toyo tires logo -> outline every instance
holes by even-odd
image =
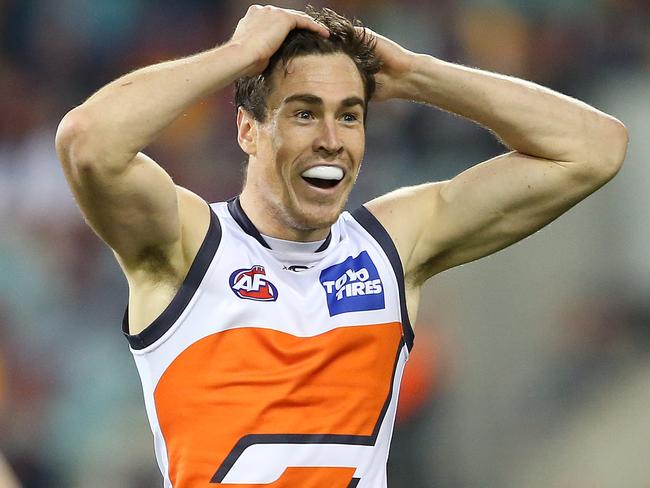
[[[240,298],[258,301],[276,301],[278,296],[277,288],[267,279],[264,267],[260,265],[255,265],[250,268],[239,269],[235,271],[230,275],[229,282],[230,287],[235,294]]]
[[[360,311],[377,310],[385,308],[383,285],[378,273],[377,269],[367,251],[363,251],[356,257],[350,256],[343,262],[325,269],[320,273],[320,281],[327,296],[327,302],[330,316],[348,312]]]

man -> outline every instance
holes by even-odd
[[[251,6],[226,44],[190,57],[140,69],[105,86],[62,120],[57,136],[57,148],[66,176],[89,224],[112,249],[129,282],[130,294],[124,327],[141,376],[158,461],[167,486],[266,485],[274,487],[386,487],[385,469],[401,376],[411,345],[422,283],[438,272],[495,252],[536,231],[607,182],[620,169],[627,146],[627,131],[620,122],[578,101],[524,81],[458,66],[406,49],[327,10],[308,13],[270,7]],[[400,98],[429,104],[472,119],[494,131],[513,151],[475,166],[450,180],[401,189],[378,198],[351,213],[341,212],[359,171],[364,151],[366,109],[370,100]],[[140,152],[189,105],[236,81],[238,143],[248,156],[246,182],[239,198],[209,205],[191,192],[175,185],[160,166]]]

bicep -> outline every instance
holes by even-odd
[[[63,164],[64,172],[78,204],[87,222],[98,235],[112,248],[125,264],[136,263],[150,251],[163,249],[178,243],[180,238],[180,225],[176,187],[168,174],[150,158],[139,152],[125,168],[119,171],[104,168],[99,164],[89,164],[83,165]]]
[[[388,223],[396,240],[401,242],[405,271],[420,282],[444,270],[489,255],[518,241],[540,229],[604,184],[608,179],[586,164],[553,161],[511,152],[473,166],[450,180],[422,185],[397,192],[383,204],[393,208],[391,214],[398,216]],[[382,209],[383,215],[389,215]]]

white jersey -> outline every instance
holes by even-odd
[[[378,221],[365,207],[339,217],[321,248],[311,254],[272,250],[241,209],[237,198],[227,202],[211,204],[211,222],[204,241],[178,293],[161,315],[139,335],[128,335],[128,308],[123,326],[141,378],[149,421],[154,435],[156,457],[167,487],[184,488],[227,486],[282,488],[386,488],[386,466],[402,375],[414,338],[406,310],[402,267],[393,242]]]

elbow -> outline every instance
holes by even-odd
[[[588,128],[585,128],[585,136],[575,139],[579,148],[576,153],[576,161],[581,161],[580,165],[582,177],[599,187],[615,177],[621,169],[626,155],[629,141],[629,133],[625,125],[617,119],[608,115],[600,113],[593,116],[590,121]]]
[[[58,157],[65,169],[74,169],[78,174],[96,170],[118,173],[122,172],[128,165],[137,152],[132,154],[124,151],[116,151],[110,137],[98,129],[91,116],[85,110],[82,105],[67,113],[59,124],[55,138],[55,145]]]
[[[61,163],[67,166],[74,165],[78,167],[82,167],[88,165],[95,159],[92,155],[89,149],[88,138],[89,131],[87,118],[80,107],[76,107],[65,115],[58,126],[55,138],[55,147]]]
[[[629,143],[629,132],[627,128],[623,123],[616,119],[614,119],[611,137],[611,144],[612,144],[610,156],[610,163],[613,168],[613,174],[615,175],[621,168],[625,159]]]
[[[595,160],[599,162],[599,167],[602,171],[603,176],[607,181],[613,178],[619,172],[623,165],[627,151],[629,140],[629,133],[627,127],[617,119],[608,116],[605,121],[605,126],[601,135],[598,146],[602,154],[595,155]]]

